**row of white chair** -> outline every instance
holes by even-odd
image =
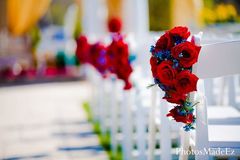
[[[93,98],[91,105],[95,120],[99,121],[103,135],[109,130],[111,134],[111,144],[113,152],[116,152],[119,143],[122,147],[124,160],[130,160],[134,158],[143,160],[147,159],[151,160],[155,158],[157,151],[155,146],[157,141],[160,140],[161,154],[161,159],[172,159],[171,135],[175,134],[177,138],[180,137],[181,145],[179,149],[183,151],[189,151],[189,148],[198,151],[204,151],[209,148],[215,149],[227,147],[234,151],[234,155],[227,155],[230,157],[239,156],[240,140],[240,114],[237,108],[237,100],[239,89],[239,84],[237,78],[222,78],[222,84],[218,82],[218,91],[212,87],[214,82],[211,78],[240,73],[240,67],[237,61],[240,57],[238,53],[240,42],[235,42],[214,44],[216,45],[203,46],[200,56],[198,64],[193,71],[202,79],[198,87],[200,94],[193,93],[191,96],[201,102],[197,105],[196,110],[197,119],[196,124],[196,130],[191,132],[187,132],[182,131],[181,126],[169,121],[165,116],[169,109],[169,104],[162,100],[160,96],[162,94],[160,90],[155,87],[146,90],[146,86],[151,83],[151,79],[146,79],[143,74],[135,72],[133,76],[134,88],[130,91],[123,91],[121,82],[114,79],[102,79],[100,75],[91,67],[87,67],[89,80],[93,83]],[[208,159],[212,155],[204,154],[195,155],[196,159]],[[187,159],[188,155],[180,154],[180,159]],[[229,106],[223,105],[224,99],[227,99]],[[217,91],[221,98],[215,99]],[[137,150],[133,151],[135,142],[137,146]],[[228,86],[228,94],[225,93],[226,91],[225,85]],[[228,156],[226,155],[216,155],[219,156]],[[118,130],[122,131],[119,134]],[[225,66],[222,64],[228,64]]]

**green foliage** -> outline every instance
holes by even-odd
[[[93,125],[94,132],[99,135],[101,135],[101,131],[100,124],[101,123],[97,122],[92,121]]]
[[[102,146],[103,146],[106,151],[110,151],[111,150],[110,139],[110,134],[108,131],[105,135],[101,134],[100,138],[100,142]]]
[[[75,22],[75,26],[73,36],[76,40],[77,39],[81,33],[82,32],[81,21],[80,8],[78,7],[76,18]]]
[[[122,151],[121,146],[118,146],[117,149],[117,153],[114,155],[111,149],[110,137],[110,133],[108,130],[107,132],[104,136],[104,134],[102,134],[99,122],[97,122],[93,120],[93,116],[90,108],[89,103],[85,102],[84,104],[83,102],[83,108],[85,111],[87,115],[88,119],[88,121],[92,123],[94,131],[98,136],[100,143],[103,147],[107,153],[110,159],[111,160],[122,160]]]
[[[80,64],[80,63],[76,55],[74,55],[73,59],[74,57],[74,64],[77,66],[81,65]]]
[[[83,104],[83,108],[85,111],[87,115],[88,121],[91,122],[93,121],[92,113],[91,112],[90,107],[88,102],[84,102]]]
[[[122,149],[120,145],[119,144],[117,148],[117,152],[114,156],[113,152],[110,151],[108,154],[109,154],[110,160],[122,160],[123,159],[122,154]]]
[[[40,31],[38,26],[34,26],[29,32],[29,36],[31,37],[31,46],[33,51],[35,51],[41,39],[41,36]]]

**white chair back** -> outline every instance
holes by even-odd
[[[208,45],[202,46],[201,53],[200,53],[197,65],[194,66],[193,72],[201,79],[221,77],[233,74],[240,74],[240,64],[238,61],[240,58],[240,41],[230,41],[232,42],[216,43],[218,44]],[[197,117],[196,121],[195,142],[196,150],[204,150],[204,148],[208,148],[208,125],[207,114],[206,101],[204,96],[199,96],[197,100],[200,102],[196,108],[196,117]],[[204,94],[204,86],[203,81],[199,81],[198,86],[198,91]],[[208,155],[196,155],[196,159],[208,159]],[[192,92],[192,96],[196,96],[196,94]]]
[[[200,53],[195,74],[201,79],[210,78],[220,77],[235,74],[239,74],[240,72],[240,65],[239,61],[240,57],[240,41],[233,41],[229,42],[225,42],[209,45],[202,46],[201,53]]]

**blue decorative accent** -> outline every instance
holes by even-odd
[[[154,78],[154,82],[155,84],[159,84],[161,82],[156,78]]]
[[[163,52],[159,51],[161,52],[157,52],[155,55],[155,57],[160,58],[158,59],[163,60]]]
[[[178,68],[179,67],[179,63],[178,60],[174,59],[173,60],[173,68]]]
[[[152,45],[151,44],[150,51],[152,53],[153,53],[155,49],[156,48]]]
[[[164,91],[168,90],[168,88],[164,85],[160,83],[157,85]]]
[[[166,51],[161,51],[157,52],[154,56],[160,59],[161,60],[170,60],[171,58],[171,54],[169,50],[164,50]]]
[[[193,129],[195,129],[192,124],[193,123],[189,124],[188,124],[183,127],[185,131],[189,131]]]
[[[192,103],[190,102],[185,102],[185,104],[187,107],[191,106]]]
[[[190,125],[186,125],[183,127],[185,131],[190,131],[191,127]]]
[[[173,37],[175,44],[176,45],[177,45],[183,42],[183,39],[179,36],[175,36]]]
[[[130,63],[136,60],[137,57],[136,54],[130,54],[129,59],[129,61]]]
[[[179,114],[183,116],[185,116],[187,114],[186,110],[182,109],[183,110],[179,110]]]

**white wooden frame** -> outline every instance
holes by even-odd
[[[223,76],[235,74],[240,74],[240,65],[239,61],[240,57],[240,41],[230,41],[232,42],[219,43],[212,45],[207,45],[202,47],[198,62],[194,67],[193,71],[200,79],[220,77]],[[204,96],[199,96],[200,103],[196,107],[196,114],[197,118],[196,120],[195,143],[195,150],[204,150],[204,148],[208,148],[212,145],[209,141],[208,129],[207,110],[207,106],[206,101]],[[182,148],[188,148],[189,144],[188,141],[190,137],[189,133],[187,133],[182,137],[183,141]],[[206,155],[195,155],[195,159],[200,160],[205,160],[209,159],[209,155],[205,154]],[[198,89],[204,93],[204,87],[199,82]],[[231,142],[232,146],[240,148],[239,143]],[[186,159],[187,157],[183,155],[180,155],[180,159]],[[192,93],[192,96],[196,97],[196,93]],[[218,146],[221,148],[222,146]],[[199,37],[194,37],[197,38]]]

